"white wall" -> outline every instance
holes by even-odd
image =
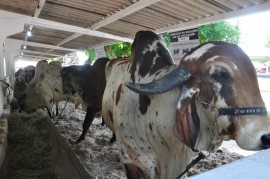
[[[22,32],[24,29],[24,22],[21,16],[13,15],[8,14],[3,11],[1,11],[0,16],[0,67],[0,80],[3,80],[9,83],[12,83],[14,71],[15,71],[14,58],[18,52],[17,52],[20,47],[19,47],[17,43],[11,40],[7,40],[8,36]],[[6,103],[4,96],[2,91],[5,86],[1,81],[0,84],[0,116],[2,115],[4,106]],[[6,70],[6,75],[5,73]]]

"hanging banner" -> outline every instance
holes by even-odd
[[[192,28],[194,29],[191,29],[180,31],[169,33],[170,37],[171,47],[171,53],[177,64],[183,56],[189,51],[193,48],[199,45],[198,29],[196,28]]]
[[[106,57],[105,53],[104,46],[100,47],[99,47],[95,49],[96,51],[96,58],[98,59],[104,57]]]

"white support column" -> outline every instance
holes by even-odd
[[[8,76],[13,76],[13,75],[15,72],[15,57],[20,53],[21,43],[19,41],[11,39],[6,39],[5,44],[5,53],[6,69],[6,75]],[[12,77],[11,78],[11,82],[13,83]]]
[[[6,46],[3,46],[5,40],[8,36],[22,32],[24,29],[24,22],[21,15],[14,15],[0,14],[0,60],[0,80],[5,80],[6,82],[6,76],[5,71],[11,71],[11,70],[12,62],[10,63],[6,63],[4,59],[6,55]],[[4,106],[6,103],[6,98],[5,98],[2,90],[4,86],[4,85],[1,81],[0,84],[0,116],[2,115]]]
[[[5,38],[0,34],[0,80],[4,78],[5,74],[4,76],[4,48],[3,47]]]
[[[4,38],[0,36],[0,80],[3,80],[4,76],[4,59],[3,48]],[[2,85],[3,87],[2,82],[0,82],[0,116],[1,116],[3,112],[4,102],[2,87]]]

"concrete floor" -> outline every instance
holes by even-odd
[[[241,179],[239,178],[246,179],[269,179],[270,177],[268,172],[270,171],[270,149],[268,149],[249,156],[226,165],[221,166],[217,168],[201,174],[191,177],[189,178],[196,179]]]

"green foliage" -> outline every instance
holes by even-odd
[[[50,63],[54,61],[60,61],[62,64],[63,60],[62,58],[58,59],[60,58],[51,58],[46,61],[49,63]]]
[[[198,28],[199,33],[199,37],[200,41],[201,44],[210,41],[224,41],[226,42],[238,44],[239,42],[240,34],[240,30],[236,27],[225,21],[221,21],[219,22],[206,25],[203,25]]]
[[[237,44],[239,43],[240,33],[239,29],[225,21],[215,23],[198,27],[200,43],[204,43],[208,41],[214,41],[212,40],[220,41],[224,41]],[[123,57],[130,57],[131,55],[131,43],[127,42],[123,42],[119,43],[106,46],[105,47],[105,51],[106,57],[111,59]],[[160,35],[162,40],[164,41],[170,51],[171,49],[170,38],[169,33],[165,33]],[[85,51],[85,54],[90,57],[93,63],[96,59],[96,56],[95,49],[90,49]]]
[[[171,50],[170,36],[168,32],[165,33],[161,34],[160,36],[163,41],[166,45],[170,52]]]
[[[87,57],[88,55],[88,59],[91,59],[91,62],[93,62],[97,59],[96,56],[96,52],[94,48],[86,50],[84,52]]]
[[[131,55],[131,43],[127,42],[122,42],[120,43],[109,45],[105,47],[106,55],[108,58],[113,59],[113,58],[130,57]]]

